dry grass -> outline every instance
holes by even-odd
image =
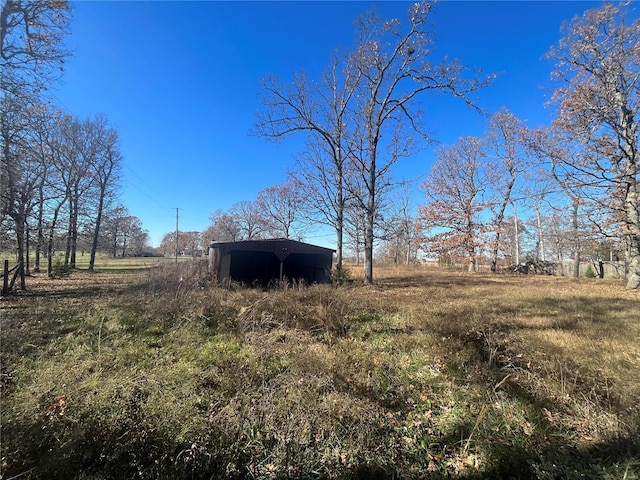
[[[76,273],[63,280],[32,279],[30,292],[2,300],[2,478],[245,478],[637,478],[640,474],[640,293],[625,291],[618,282],[545,277],[472,275],[417,268],[378,268],[375,286],[317,287],[269,292],[245,289],[224,290],[213,287],[198,267],[186,264],[138,273]]]

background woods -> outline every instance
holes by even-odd
[[[66,1],[4,1],[0,14],[0,53],[2,73],[0,83],[1,126],[0,130],[1,148],[0,190],[2,211],[2,243],[4,252],[14,243],[20,287],[25,289],[25,277],[31,270],[39,271],[44,256],[48,275],[52,274],[54,254],[63,253],[65,266],[74,269],[78,252],[90,254],[89,269],[93,271],[97,252],[115,251],[119,239],[127,229],[121,228],[123,208],[117,208],[122,160],[117,132],[102,114],[83,120],[63,112],[52,105],[49,93],[52,84],[59,79],[68,52],[63,48],[71,9]]]
[[[579,276],[581,264],[619,260],[624,263],[618,270],[631,290],[640,287],[640,220],[638,201],[637,123],[638,95],[638,19],[633,6],[606,4],[584,12],[563,27],[561,38],[546,56],[553,74],[551,105],[552,124],[530,125],[504,105],[491,112],[483,110],[483,93],[500,78],[438,51],[436,5],[426,1],[409,7],[402,16],[385,18],[372,9],[357,17],[352,41],[329,53],[325,69],[298,70],[289,76],[266,71],[258,83],[259,105],[251,134],[277,142],[299,142],[299,149],[281,182],[256,189],[255,196],[230,203],[230,207],[203,206],[211,211],[208,228],[181,231],[188,252],[205,252],[208,242],[278,237],[324,243],[336,248],[336,267],[341,270],[344,257],[364,265],[363,276],[371,284],[375,263],[386,261],[399,263],[431,261],[475,271],[485,268],[495,272],[527,263],[555,263],[556,271]],[[65,46],[70,24],[70,6],[64,1],[3,1],[1,16],[1,208],[0,237],[3,253],[16,259],[22,289],[29,271],[52,270],[56,258],[73,269],[79,254],[89,254],[89,268],[93,270],[97,255],[176,254],[173,223],[169,221],[154,253],[142,219],[122,204],[121,187],[131,181],[124,174],[125,163],[119,132],[104,115],[77,116],[56,105],[54,91],[69,54]],[[438,145],[437,126],[442,120],[430,112],[434,101],[468,106],[487,122],[484,134],[466,135]],[[422,165],[420,177],[402,177],[407,164]]]

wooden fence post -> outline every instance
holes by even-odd
[[[4,262],[3,279],[3,283],[2,294],[5,295],[9,293],[8,287],[9,267],[9,260],[5,259]]]

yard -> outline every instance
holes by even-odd
[[[29,291],[1,299],[2,355],[2,478],[512,478],[640,478],[640,293],[625,290],[620,281],[542,276],[476,275],[422,268],[378,268],[376,285],[319,286],[268,291],[214,287],[196,263],[103,268],[93,274],[80,270],[63,279],[29,278]]]

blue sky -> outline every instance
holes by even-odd
[[[73,18],[68,46],[74,54],[67,62],[62,83],[54,92],[54,101],[79,119],[103,113],[119,132],[124,159],[122,201],[132,214],[139,217],[150,234],[152,244],[157,247],[163,235],[175,229],[177,207],[181,231],[204,230],[209,224],[209,216],[217,209],[226,210],[238,201],[253,200],[261,189],[285,182],[286,171],[303,145],[301,136],[277,145],[250,135],[259,106],[258,81],[266,73],[275,73],[285,79],[301,68],[312,78],[317,78],[328,63],[330,53],[336,48],[347,49],[355,44],[353,20],[373,6],[382,17],[404,19],[409,2],[330,1],[236,2],[201,1],[87,2],[72,2]],[[552,113],[543,107],[551,92],[550,72],[553,65],[542,57],[560,39],[560,25],[600,2],[568,1],[444,1],[436,5],[432,16],[437,54],[460,59],[465,65],[483,68],[484,73],[500,73],[494,85],[477,93],[478,103],[490,113],[504,106],[532,126],[546,124]],[[444,96],[425,96],[422,103],[426,123],[440,143],[449,144],[466,135],[482,135],[487,121],[455,99]],[[399,178],[426,177],[433,161],[433,146],[400,163],[394,171]],[[304,240],[332,248],[335,239],[320,232]],[[421,201],[416,190],[416,204]]]

